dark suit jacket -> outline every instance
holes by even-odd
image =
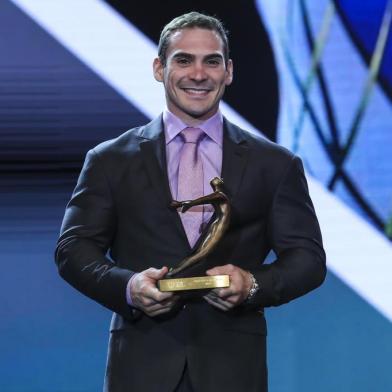
[[[89,152],[71,200],[67,207],[56,252],[56,260],[61,276],[79,291],[115,312],[112,322],[105,387],[111,391],[170,391],[174,389],[186,361],[196,391],[266,391],[265,341],[266,329],[263,307],[280,305],[304,294],[320,285],[325,277],[325,259],[318,222],[310,199],[301,161],[287,150],[263,138],[247,133],[225,119],[224,126],[222,176],[232,207],[232,219],[227,233],[204,267],[231,263],[253,272],[261,288],[252,301],[227,312],[220,311],[203,300],[193,300],[171,314],[153,319],[145,315],[136,318],[127,302],[125,294],[127,283],[134,271],[141,271],[149,267],[174,266],[191,251],[178,213],[168,207],[171,199],[166,170],[164,136],[161,116],[145,126],[133,129],[115,139],[101,144]],[[261,264],[272,248],[278,259],[268,266]]]

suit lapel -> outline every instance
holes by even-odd
[[[240,187],[248,159],[249,152],[249,148],[240,129],[225,119],[224,124],[223,150],[222,171],[222,176],[225,188],[230,200],[234,199]]]
[[[148,175],[156,193],[166,206],[170,204],[171,198],[167,175],[164,135],[161,115],[159,117],[148,124],[141,130],[140,137],[143,139],[140,144],[141,153]]]
[[[139,137],[143,139],[140,144],[141,153],[146,169],[148,175],[156,193],[163,203],[162,208],[169,208],[172,198],[167,171],[166,150],[163,128],[162,116],[160,116],[148,124],[142,129]],[[183,236],[185,241],[189,244],[180,218],[177,212],[174,210],[171,211],[173,218],[173,222],[177,230]]]

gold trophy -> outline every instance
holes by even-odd
[[[231,209],[228,197],[223,191],[223,179],[216,177],[209,181],[214,193],[193,200],[181,201],[173,201],[170,205],[174,208],[181,208],[181,212],[184,213],[193,206],[210,204],[214,207],[215,213],[215,217],[202,238],[197,248],[194,249],[191,255],[185,258],[175,267],[170,269],[164,279],[158,281],[158,287],[160,291],[184,291],[210,289],[224,287],[229,287],[230,283],[229,275],[201,276],[186,277],[187,271],[192,267],[203,262],[208,255],[214,250],[228,228],[230,220]]]

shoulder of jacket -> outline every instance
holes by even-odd
[[[248,145],[250,149],[255,150],[256,152],[270,155],[275,156],[283,160],[292,161],[296,157],[295,154],[285,147],[277,143],[272,141],[266,137],[263,133],[256,133],[255,131],[251,131],[245,130],[238,126],[232,123],[228,122],[231,126],[235,128],[237,132],[241,135]]]
[[[95,146],[92,150],[99,155],[115,152],[119,153],[122,151],[128,150],[130,146],[139,142],[140,138],[140,132],[143,126],[139,126],[128,130],[117,137],[103,142]]]

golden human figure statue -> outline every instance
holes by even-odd
[[[210,204],[214,207],[215,213],[215,218],[209,227],[198,247],[193,252],[190,256],[183,259],[178,265],[170,270],[164,278],[172,278],[181,272],[201,261],[209,254],[213,251],[223,236],[229,225],[231,209],[227,195],[223,191],[223,179],[216,177],[209,182],[214,192],[199,198],[193,200],[181,201],[173,201],[170,205],[174,208],[181,208],[181,212],[184,213],[193,206]]]

